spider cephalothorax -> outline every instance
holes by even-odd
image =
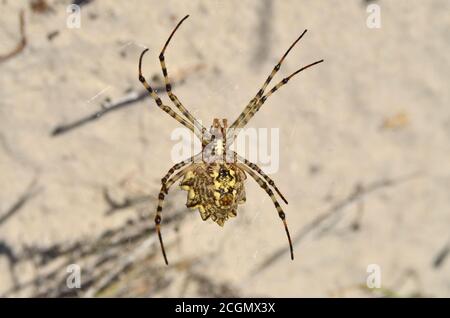
[[[177,181],[182,178],[180,185],[182,189],[187,191],[187,207],[198,209],[203,220],[211,219],[222,227],[229,218],[237,215],[238,206],[246,201],[244,183],[247,173],[261,186],[270,197],[284,225],[290,248],[291,259],[295,258],[284,212],[273,192],[273,189],[287,205],[286,200],[276,186],[273,180],[268,176],[255,164],[248,161],[229,149],[240,128],[244,127],[266,101],[268,97],[285,84],[295,75],[306,69],[323,61],[317,61],[301,68],[285,78],[266,92],[267,87],[279,69],[286,56],[293,47],[305,34],[306,30],[299,36],[282,57],[253,99],[249,103],[235,121],[228,127],[227,120],[223,118],[222,123],[215,118],[209,131],[183,106],[172,90],[167,71],[164,54],[167,47],[176,30],[187,17],[186,15],[177,25],[170,35],[161,52],[159,58],[166,86],[166,91],[176,108],[180,111],[181,115],[168,106],[164,105],[162,101],[143,76],[141,69],[143,55],[149,50],[147,49],[142,52],[139,61],[139,79],[155,101],[157,106],[194,133],[202,141],[202,152],[174,165],[162,179],[162,185],[160,190],[155,223],[165,262],[168,264],[161,233],[161,226],[163,202],[171,186]]]

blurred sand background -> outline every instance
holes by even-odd
[[[274,82],[311,62],[324,58],[325,62],[300,74],[267,100],[259,113],[249,122],[250,127],[280,128],[280,170],[271,176],[290,202],[285,209],[292,237],[297,237],[319,216],[351,198],[349,203],[296,241],[294,263],[289,258],[285,234],[272,203],[261,188],[249,177],[247,184],[247,202],[224,228],[201,220],[198,212],[185,209],[186,192],[174,187],[167,200],[163,221],[179,209],[185,216],[174,231],[170,224],[163,228],[171,267],[165,267],[158,244],[150,244],[137,280],[145,283],[144,277],[158,275],[165,283],[157,287],[144,284],[138,292],[108,292],[108,296],[209,296],[184,286],[187,271],[199,273],[211,284],[230,287],[239,296],[335,297],[358,296],[450,296],[450,261],[446,257],[450,243],[450,84],[450,4],[447,0],[345,1],[91,1],[81,6],[81,29],[66,28],[68,0],[47,0],[48,8],[32,8],[29,1],[1,0],[0,5],[0,56],[12,50],[19,40],[19,11],[24,9],[27,44],[21,52],[0,64],[0,219],[0,296],[33,296],[46,286],[25,284],[31,280],[39,281],[54,265],[21,256],[57,245],[79,242],[88,246],[107,230],[125,228],[141,214],[152,224],[161,178],[172,165],[170,152],[175,143],[169,136],[179,124],[156,107],[152,99],[143,100],[58,136],[50,136],[55,126],[71,122],[98,110],[105,99],[117,101],[131,90],[141,91],[137,76],[137,62],[143,45],[150,48],[143,65],[148,79],[160,74],[158,55],[171,30],[184,15],[190,14],[171,42],[165,56],[170,76],[203,65],[201,69],[188,72],[184,81],[173,86],[178,98],[208,126],[214,117],[234,119],[256,93],[282,54],[306,27],[309,31],[287,58]],[[106,188],[119,201],[127,197],[150,196],[147,201],[111,214],[103,193]],[[380,265],[382,289],[373,290],[364,288],[369,263]],[[381,7],[381,28],[367,28],[367,4],[376,3]],[[262,270],[260,265],[279,251],[284,252]],[[374,183],[382,185],[374,191],[363,192]],[[61,266],[55,274],[64,277],[66,268]],[[68,254],[71,263],[79,263],[75,254]],[[162,90],[159,94],[169,106],[170,101]],[[131,287],[126,275],[118,281]],[[121,260],[116,258],[107,265],[113,267]],[[27,198],[14,210],[24,193]],[[155,237],[149,227],[146,235]],[[79,296],[86,295],[82,285]],[[108,249],[97,251],[106,256]]]

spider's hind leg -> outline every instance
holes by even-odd
[[[277,210],[279,216],[283,223],[288,240],[290,251],[292,261],[294,259],[293,248],[291,239],[286,220],[286,217],[284,212],[279,203],[275,197],[273,191],[268,187],[267,183],[256,174],[249,168],[245,165],[243,164],[239,164],[239,167],[249,174],[266,192],[270,197],[274,204]]]
[[[183,161],[177,163],[169,169],[165,176],[161,179],[161,183],[164,185],[165,185],[172,174],[176,171],[180,169],[188,164],[194,162],[198,157],[199,159],[199,155],[195,155],[195,156],[189,158]],[[167,193],[168,190],[164,192],[167,194]]]
[[[184,175],[188,172],[191,167],[189,166],[181,170],[176,174],[165,182],[163,182],[158,196],[158,204],[156,212],[155,221],[155,226],[160,243],[161,248],[166,265],[168,265],[168,261],[165,250],[162,237],[161,230],[162,213],[164,200],[171,186]],[[169,169],[169,173],[165,176],[170,175],[170,170]],[[178,163],[180,164],[184,162]]]
[[[270,186],[272,186],[277,193],[286,204],[288,204],[288,202],[285,198],[281,192],[277,187],[275,183],[268,175],[263,172],[261,168],[260,168],[255,164],[251,162],[246,159],[239,156],[239,160],[243,161],[243,163],[261,175]],[[238,154],[234,152],[234,153],[237,158]]]

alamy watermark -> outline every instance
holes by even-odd
[[[212,162],[217,158],[224,155],[227,162],[234,162],[240,158],[244,158],[258,165],[268,174],[276,173],[278,171],[280,162],[279,132],[279,128],[252,128],[242,129],[232,137],[228,136],[225,138],[215,138],[214,142],[210,142],[203,150],[204,155],[202,157],[202,144],[201,140],[193,135],[190,130],[181,127],[173,130],[171,136],[171,140],[176,141],[171,152],[171,160],[175,163],[180,162],[196,155],[194,162],[201,162],[199,161]],[[212,152],[215,156],[210,156]]]
[[[379,5],[377,4],[369,4],[366,9],[366,12],[369,13],[369,14],[366,20],[366,26],[371,29],[377,28],[381,28],[381,9]]]
[[[66,286],[70,289],[75,289],[73,288],[80,289],[81,287],[81,267],[77,264],[71,264],[67,266],[66,270],[68,274],[66,281]]]
[[[370,274],[367,277],[366,284],[369,289],[377,288],[381,288],[381,267],[377,264],[369,264],[367,267],[366,272]]]
[[[66,11],[68,14],[66,21],[66,24],[67,28],[72,29],[77,28],[81,28],[81,7],[75,4],[70,4],[72,5],[67,6]]]

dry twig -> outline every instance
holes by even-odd
[[[16,47],[10,52],[4,55],[0,55],[0,63],[5,61],[13,57],[18,54],[25,48],[27,41],[25,31],[25,25],[24,12],[22,9],[19,14],[19,27],[21,39],[20,40]]]
[[[294,236],[293,243],[294,245],[299,243],[311,232],[318,227],[324,222],[337,214],[342,212],[344,208],[356,202],[360,201],[361,198],[383,188],[395,186],[406,181],[408,181],[417,176],[417,172],[409,175],[393,179],[388,178],[375,181],[366,185],[356,186],[354,191],[342,200],[334,204],[323,213],[313,219],[310,223],[306,224],[298,234]],[[275,262],[283,255],[287,252],[283,247],[274,252],[271,256],[267,257],[252,273],[252,276],[262,271],[270,266]]]
[[[447,241],[443,248],[441,248],[435,257],[433,261],[433,267],[436,268],[436,269],[441,267],[444,263],[446,259],[450,254],[450,240],[448,241]]]
[[[3,224],[11,217],[17,212],[31,199],[37,195],[40,190],[36,188],[36,179],[33,179],[24,192],[17,200],[6,212],[1,215],[0,216],[0,226]]]
[[[51,132],[51,136],[58,136],[62,134],[84,125],[90,122],[96,121],[108,113],[130,106],[134,105],[135,103],[144,99],[150,97],[147,91],[143,90],[144,91],[133,91],[116,101],[108,103],[101,105],[101,109],[80,119],[74,121],[70,123],[57,125]],[[178,75],[174,79],[174,86],[177,83],[183,82],[187,76],[187,73],[191,71],[197,71],[205,67],[201,64],[200,64],[188,70],[184,70],[180,71]],[[161,84],[161,85],[155,88],[155,90],[165,90],[165,85]]]

